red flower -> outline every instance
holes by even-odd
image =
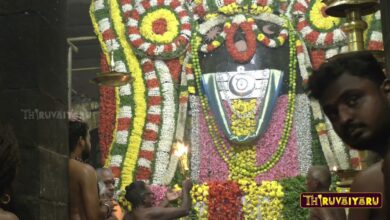
[[[180,58],[177,58],[173,59],[165,61],[165,62],[169,69],[171,74],[174,81],[177,82],[179,81],[179,77],[181,70],[181,65],[179,59]]]
[[[139,167],[136,173],[136,180],[146,180],[150,178],[151,174],[151,173],[150,169],[149,169],[145,167]]]
[[[110,87],[100,87],[100,105],[99,126],[99,136],[101,151],[101,155],[102,157],[101,162],[103,165],[109,153],[109,147],[113,140],[113,133],[115,126],[116,109],[115,94],[115,90]],[[104,55],[101,55],[101,67],[103,72],[108,72],[109,70],[108,66],[107,61]]]
[[[152,24],[152,28],[154,33],[162,35],[163,34],[167,31],[167,24],[166,20],[161,18],[162,19],[155,20]]]
[[[114,177],[116,178],[120,178],[121,174],[121,172],[120,167],[111,167],[112,172]]]
[[[234,182],[229,181],[227,182],[214,182],[208,183],[209,187],[209,199],[208,203],[209,207],[209,214],[208,218],[215,220],[223,220],[228,219],[230,220],[243,219],[243,215],[241,213],[241,209],[242,207],[241,202],[241,198],[243,195],[239,188],[238,184]]]

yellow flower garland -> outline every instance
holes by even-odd
[[[233,114],[232,117],[232,123],[231,127],[232,131],[233,134],[239,136],[246,136],[251,134],[255,131],[256,127],[255,115],[256,103],[256,99],[252,99],[248,101],[241,100],[239,99],[235,99],[232,103]],[[241,116],[244,115],[246,116]]]
[[[310,18],[310,22],[317,28],[323,30],[330,30],[339,25],[341,21],[340,18],[329,16],[324,17],[322,13],[322,8],[326,6],[325,5],[321,0],[314,0],[317,1],[313,4],[312,9],[311,9],[309,14]]]
[[[262,184],[259,189],[260,199],[261,203],[260,210],[262,217],[262,219],[267,220],[282,219],[282,215],[281,215],[283,208],[282,199],[284,196],[283,187],[278,182],[274,181],[263,181]]]
[[[248,179],[252,179],[256,177],[256,171],[255,173],[256,167],[256,147],[252,145],[253,146],[234,146],[233,149],[235,153],[235,157],[233,157],[229,160],[228,164],[230,173],[229,174],[229,179],[233,180]]]
[[[208,212],[207,208],[208,206],[209,186],[206,184],[203,184],[199,185],[194,185],[191,191],[191,193],[193,208],[198,214],[198,219],[203,220],[208,220]],[[203,203],[203,208],[201,211],[201,207],[198,207],[202,205]]]
[[[156,43],[165,44],[172,42],[179,33],[179,27],[180,23],[177,18],[173,12],[167,9],[163,8],[154,11],[146,14],[142,20],[140,26],[140,34],[148,40]],[[158,34],[153,31],[153,22],[154,22],[160,19],[164,19],[166,22],[167,28],[166,32],[162,34]]]
[[[244,199],[245,197],[245,202],[244,202],[242,210],[244,214],[244,218],[245,220],[249,219],[252,220],[257,219],[259,202],[260,194],[259,188],[254,180],[249,180],[241,179],[237,181],[240,187],[240,188],[245,194]]]
[[[129,45],[126,39],[125,27],[122,20],[117,0],[109,0],[110,9],[112,17],[114,23],[114,27],[118,35],[120,43],[124,50],[126,61],[130,68],[130,72],[131,72],[134,79],[133,83],[134,91],[134,97],[135,109],[133,125],[133,129],[129,137],[129,142],[128,149],[125,156],[124,161],[122,172],[122,183],[120,189],[122,190],[129,184],[133,181],[134,172],[136,168],[136,164],[139,152],[142,139],[143,129],[145,123],[146,117],[146,107],[145,86],[142,75],[142,71],[139,62],[130,46]]]

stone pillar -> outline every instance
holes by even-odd
[[[40,1],[18,0],[16,1],[0,1],[0,61],[0,120],[11,124],[14,128],[20,147],[21,165],[15,182],[13,200],[16,213],[21,220],[62,220],[68,219],[68,165],[67,100],[66,50],[65,31],[65,22],[66,0],[44,0]]]

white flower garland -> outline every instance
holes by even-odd
[[[202,35],[206,35],[209,30],[214,27],[220,24],[222,24],[226,22],[227,18],[225,16],[221,15],[220,15],[216,17],[206,21],[206,22],[201,23],[199,26],[199,33]]]
[[[132,116],[132,108],[129,106],[123,106],[122,108],[121,106],[118,117],[121,118],[131,118]]]
[[[262,13],[262,14],[254,16],[254,19],[259,20],[261,20],[273,23],[279,26],[281,26],[285,25],[286,21],[286,20],[279,16],[271,13]]]
[[[96,0],[94,3],[94,7],[95,11],[100,10],[105,8],[104,4],[104,0]]]
[[[348,149],[347,148],[338,135],[337,135],[332,126],[331,123],[327,117],[325,117],[325,119],[328,129],[328,133],[329,139],[331,143],[331,147],[333,148],[334,155],[338,163],[337,168],[342,169],[347,169],[351,168],[350,164],[350,160],[346,151]]]
[[[162,120],[162,124],[160,132],[160,139],[158,142],[158,146],[155,165],[155,168],[153,176],[153,184],[163,184],[163,177],[166,173],[168,166],[170,155],[171,148],[175,131],[175,118],[176,108],[175,101],[173,97],[175,97],[174,91],[174,87],[171,75],[167,66],[164,62],[160,60],[155,60],[155,66],[156,70],[160,79],[162,89],[163,97]]]
[[[337,167],[337,165],[338,165],[335,157],[330,145],[329,138],[327,134],[328,133],[324,133],[319,135],[319,139],[321,144],[322,150],[323,152],[329,168]],[[324,120],[324,118],[320,105],[317,100],[312,99],[311,101],[311,105],[314,118],[315,119]]]
[[[188,90],[187,86],[188,86],[187,82],[186,67],[189,62],[191,62],[190,56],[185,56],[182,66],[181,77],[180,92],[179,101],[178,99],[179,105],[179,107],[177,121],[176,133],[175,137],[177,141],[178,140],[183,141],[184,139],[185,128],[187,116],[188,102]],[[186,89],[182,91],[183,87],[184,88]]]
[[[162,181],[163,186],[164,185],[169,185],[172,180],[176,171],[179,160],[179,159],[176,155],[172,154],[170,160],[167,171],[166,172]]]
[[[121,164],[123,160],[123,156],[121,155],[115,155],[111,157],[110,166],[115,167],[120,167]]]
[[[129,95],[133,94],[131,92],[131,89],[129,85],[125,85],[120,87],[119,86],[119,91],[121,96]]]
[[[116,136],[116,143],[121,144],[123,145],[127,143],[128,131],[126,130],[120,130],[122,131],[117,131]]]
[[[298,158],[300,169],[300,174],[305,176],[312,163],[312,151],[311,147],[312,143],[311,127],[310,110],[310,102],[308,98],[305,94],[300,94],[296,96],[296,100],[295,107],[296,111],[294,113],[294,126],[296,131],[298,150]]]
[[[198,96],[192,95],[189,98],[190,102],[191,116],[192,121],[191,138],[191,177],[194,181],[198,181],[199,177],[200,155],[200,145],[199,140],[200,142],[199,125],[200,101]]]

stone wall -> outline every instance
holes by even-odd
[[[16,214],[23,220],[54,219],[58,220],[67,219],[68,206],[67,165],[68,158],[67,123],[66,115],[67,109],[67,86],[66,63],[65,19],[66,1],[62,0],[43,0],[39,1],[21,0],[0,1],[0,61],[0,120],[8,122],[14,127],[19,143],[22,162],[15,183],[13,200]]]

